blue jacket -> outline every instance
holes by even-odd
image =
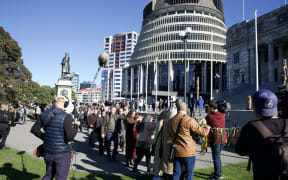
[[[197,104],[199,107],[203,107],[204,105],[204,100],[201,98],[200,98],[197,103]]]
[[[66,112],[62,112],[58,114],[50,121],[50,122],[48,126],[45,131],[44,138],[44,145],[45,153],[54,154],[59,154],[71,152],[70,151],[68,144],[68,142],[65,142],[64,122],[65,118],[68,114]],[[44,127],[51,114],[52,113],[53,113],[56,108],[57,107],[53,107],[53,108],[47,110],[42,113],[41,118],[41,126]]]

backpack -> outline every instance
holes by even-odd
[[[285,128],[284,132],[281,133],[283,134],[277,135],[273,134],[263,123],[262,121],[257,121],[252,123],[253,126],[257,129],[264,139],[264,143],[265,151],[270,152],[272,153],[268,156],[272,156],[275,161],[274,162],[270,162],[271,166],[275,167],[279,167],[279,171],[277,172],[278,174],[279,180],[287,180],[288,178],[288,119],[286,119],[285,122]]]

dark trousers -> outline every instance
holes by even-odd
[[[101,156],[104,152],[105,151],[104,142],[101,136],[101,126],[97,127],[93,130],[96,132],[99,144],[99,153]]]
[[[55,176],[56,180],[66,180],[67,178],[70,167],[70,163],[71,159],[70,157],[70,153],[60,154],[51,154],[45,153],[44,158],[46,165],[46,174],[43,178],[42,180],[52,180]]]
[[[107,133],[105,141],[106,148],[107,158],[111,158],[111,149],[110,151],[111,142],[113,141],[114,146],[112,156],[113,159],[115,159],[117,154],[118,142],[118,134],[116,133]]]
[[[146,161],[147,171],[150,171],[151,169],[151,165],[150,161],[151,157],[151,153],[150,148],[140,148],[140,147],[138,148],[137,146],[136,151],[137,157],[135,161],[134,167],[133,169],[137,170],[137,167],[138,165],[141,161],[145,154]]]
[[[7,124],[0,124],[0,140],[1,138],[0,148],[6,147],[5,146],[6,140],[8,135],[10,131],[10,126]]]
[[[221,144],[215,144],[217,145],[213,145],[211,146],[212,152],[212,156],[214,167],[214,173],[215,177],[219,178],[220,176],[221,178],[222,172],[222,166],[221,159],[220,154],[221,156],[221,150],[223,149],[223,145]]]
[[[195,116],[195,111],[194,107],[190,107],[189,110],[190,108],[190,116],[193,117]]]

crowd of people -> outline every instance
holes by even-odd
[[[147,172],[154,175],[153,179],[175,180],[184,179],[189,180],[193,179],[196,156],[196,144],[199,137],[208,137],[214,166],[214,171],[209,179],[216,180],[223,178],[222,169],[221,152],[228,138],[225,130],[218,131],[217,129],[225,129],[225,116],[220,109],[219,104],[214,100],[209,101],[207,117],[199,120],[195,120],[195,106],[199,105],[201,115],[204,103],[201,97],[197,100],[191,95],[187,104],[176,99],[175,106],[163,110],[158,117],[147,114],[141,114],[142,107],[137,111],[133,105],[120,103],[107,107],[103,104],[75,107],[71,115],[65,112],[68,100],[62,96],[56,97],[51,107],[40,114],[31,130],[34,135],[43,140],[45,152],[44,157],[47,166],[44,180],[53,178],[66,179],[70,165],[70,155],[69,142],[73,140],[78,132],[88,131],[88,144],[92,149],[97,142],[99,155],[106,156],[107,160],[116,160],[121,151],[125,154],[125,165],[132,168],[132,172],[139,173],[138,166],[145,155]],[[280,173],[284,166],[275,163],[275,156],[268,155],[274,152],[263,150],[267,137],[280,134],[288,135],[287,107],[287,94],[279,100],[273,92],[266,90],[261,90],[256,92],[249,98],[252,103],[252,108],[255,112],[258,120],[250,122],[243,127],[235,148],[236,152],[241,155],[249,155],[250,160],[253,164],[254,179],[264,179],[275,180],[280,177],[288,177]],[[17,115],[3,103],[0,112],[0,149],[5,149],[5,142],[13,121]],[[25,113],[25,107],[19,107],[17,111]],[[151,156],[154,156],[154,162],[151,161]],[[284,147],[283,152],[288,152]],[[270,165],[266,162],[269,158]]]

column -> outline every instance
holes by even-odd
[[[271,42],[269,42],[268,47],[268,64],[267,62],[268,70],[268,74],[269,82],[275,81],[274,80],[274,45],[273,41]]]
[[[144,84],[143,80],[144,76],[143,75],[143,66],[141,63],[140,68],[140,87],[139,85],[140,88],[140,92],[139,90],[140,94],[143,94],[143,82]]]
[[[130,88],[130,101],[132,101],[133,91],[133,82],[134,70],[132,66],[131,67],[131,75],[130,79],[131,77]]]
[[[250,79],[251,85],[255,85],[256,83],[256,77],[255,73],[256,69],[255,56],[255,48],[250,48],[250,55],[251,59],[250,64],[250,68],[251,74]]]

